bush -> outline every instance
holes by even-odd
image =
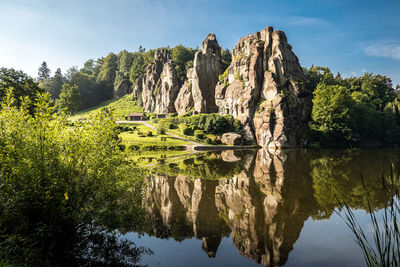
[[[204,132],[201,130],[197,130],[194,132],[194,136],[199,139],[204,139]]]
[[[208,144],[213,144],[213,142],[208,136],[206,139],[205,137],[205,142]]]
[[[184,124],[194,130],[202,130],[206,133],[215,134],[219,134],[229,132],[241,133],[242,127],[240,121],[236,119],[231,115],[209,114],[198,114],[190,116],[185,114],[174,118],[168,118],[167,120],[172,124],[177,124],[179,125]],[[179,126],[182,132],[181,126]]]
[[[192,136],[194,132],[192,128],[187,126],[186,124],[180,124],[179,127],[180,131],[185,135],[190,135]]]

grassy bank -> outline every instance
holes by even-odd
[[[123,121],[127,115],[131,113],[143,112],[143,108],[135,101],[132,100],[132,95],[128,94],[118,99],[114,99],[105,101],[95,107],[90,108],[79,112],[70,118],[72,120],[83,119],[87,119],[92,115],[99,111],[103,108],[110,108],[114,117]]]

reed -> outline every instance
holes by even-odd
[[[382,178],[383,190],[385,190],[392,196],[389,201],[381,211],[374,211],[371,207],[369,198],[365,187],[364,180],[361,175],[363,186],[367,195],[368,205],[368,209],[370,221],[373,227],[373,238],[367,238],[368,235],[357,220],[352,210],[344,203],[338,201],[344,212],[343,214],[337,212],[352,232],[355,241],[362,250],[366,265],[372,267],[383,266],[400,266],[400,220],[400,202],[398,197],[400,188],[399,183],[399,174],[395,175],[394,168],[393,166],[388,185],[383,175]],[[383,220],[379,220],[380,216]]]

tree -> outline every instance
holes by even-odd
[[[193,63],[194,55],[198,51],[192,48],[188,48],[180,44],[171,49],[171,56],[172,60],[175,64],[175,68],[177,72],[178,77],[182,85],[186,78],[187,69],[194,64]]]
[[[56,102],[56,108],[59,110],[66,109],[68,114],[72,114],[76,112],[80,109],[81,104],[81,100],[80,93],[78,89],[78,86],[74,85],[74,86],[68,83],[67,83],[62,86],[62,88],[59,99]]]
[[[131,67],[134,59],[133,54],[125,50],[122,50],[118,55],[118,60],[119,58],[118,64],[118,68],[116,72],[116,76],[114,82],[114,87],[116,87],[124,80],[128,80]]]
[[[38,70],[38,75],[37,80],[40,81],[44,80],[45,79],[49,79],[51,74],[51,70],[48,67],[46,62],[44,60]]]
[[[232,55],[229,49],[224,49],[226,50],[222,50],[221,54],[222,62],[222,70],[224,71],[230,66],[232,59]]]
[[[97,81],[103,83],[107,86],[111,88],[111,90],[112,90],[114,82],[116,76],[116,72],[118,67],[118,56],[113,53],[109,53],[109,55],[108,56],[104,58],[104,61],[97,76]]]
[[[44,90],[39,86],[37,82],[32,78],[22,71],[18,71],[12,68],[8,69],[9,68],[0,68],[0,98],[2,99],[5,95],[6,90],[12,86],[17,105],[19,105],[21,97],[28,97],[32,101],[36,99],[37,92],[44,92]],[[29,110],[33,112],[33,107],[31,104]]]
[[[146,69],[147,65],[154,60],[154,54],[155,50],[150,50],[146,52],[137,52],[133,54],[133,60],[129,73],[129,78],[132,84],[135,85],[140,76],[144,74]]]
[[[56,99],[59,97],[62,87],[62,86],[65,82],[65,78],[63,76],[60,68],[58,68],[55,73],[53,77],[49,79],[45,79],[41,81],[40,82],[41,87],[42,87],[50,94],[52,99]]]
[[[359,141],[359,135],[353,130],[355,129],[354,112],[355,101],[351,97],[350,92],[345,87],[337,85],[327,85],[320,83],[315,90],[314,93],[312,116],[314,127],[324,135],[333,141],[340,143],[351,143]]]

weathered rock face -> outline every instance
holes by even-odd
[[[130,81],[128,80],[123,80],[118,86],[114,88],[114,98],[118,98],[123,96],[132,92],[132,85]]]
[[[234,133],[224,133],[222,136],[221,142],[224,144],[229,145],[241,145],[242,143],[242,136],[238,134]]]
[[[175,102],[175,108],[178,114],[184,114],[188,112],[194,107],[194,102],[192,92],[192,84],[189,80],[192,74],[193,69],[191,68],[190,68],[187,73],[187,79],[181,88],[178,94],[177,98]]]
[[[226,77],[218,83],[215,90],[216,103],[221,114],[231,114],[239,119],[244,125],[245,136],[247,140],[255,140],[260,146],[275,148],[304,146],[307,134],[308,122],[311,111],[311,95],[304,85],[306,79],[298,60],[287,41],[285,34],[281,31],[273,31],[273,27],[267,27],[266,29],[240,39],[232,54],[232,62],[224,76]]]
[[[221,73],[221,48],[218,44],[215,34],[209,34],[202,44],[202,51],[196,52],[193,64],[193,68],[189,69],[187,75],[187,80],[181,89],[178,97],[175,102],[175,106],[178,113],[182,114],[194,107],[194,110],[199,113],[208,113],[217,112],[218,109],[215,103],[215,87],[218,81],[218,78]]]
[[[145,112],[166,113],[170,113],[175,112],[174,102],[179,91],[179,83],[174,64],[171,59],[170,54],[167,49],[159,49],[155,54],[155,61],[147,66],[146,74],[140,78],[134,92],[138,96],[141,92],[143,103],[143,108]]]

